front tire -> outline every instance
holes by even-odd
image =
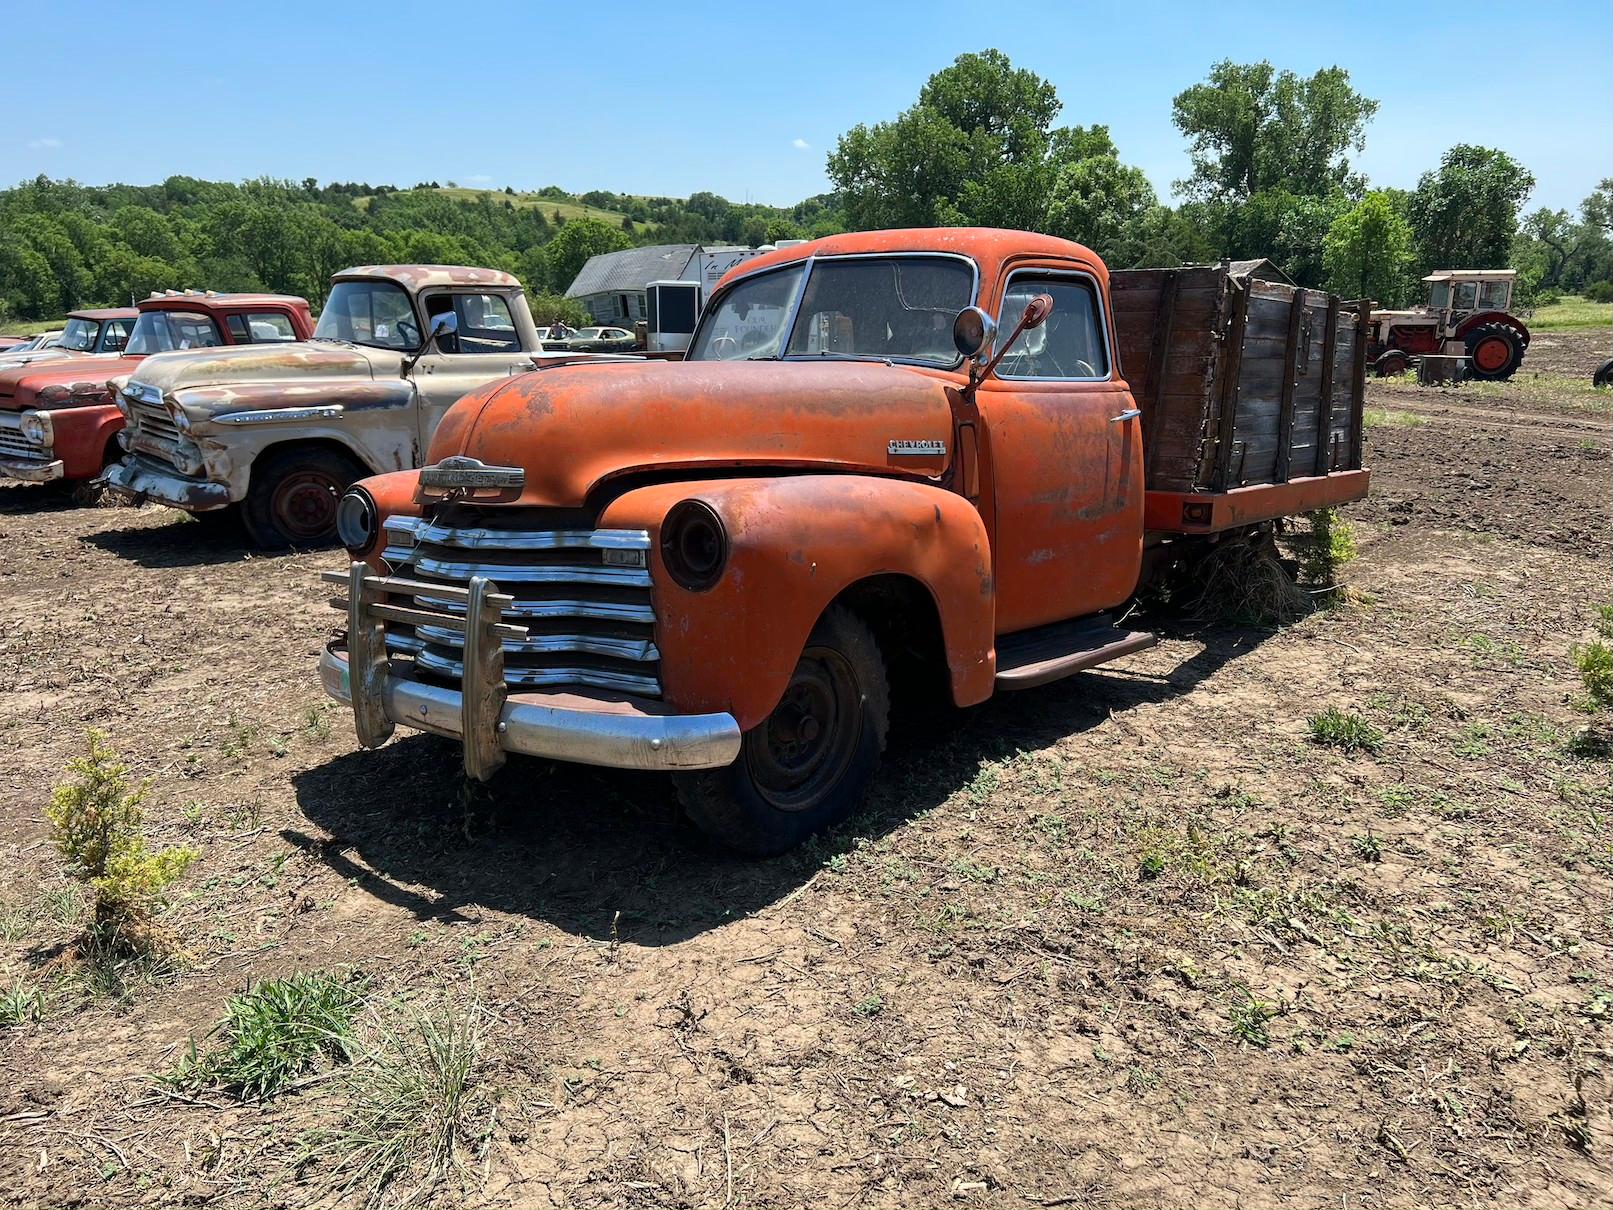
[[[355,461],[331,449],[315,448],[291,448],[269,454],[253,467],[249,490],[241,510],[241,519],[252,542],[263,550],[326,547],[335,543],[337,502],[349,486],[366,473]]]
[[[1398,377],[1406,373],[1410,366],[1410,361],[1408,355],[1402,351],[1392,349],[1381,354],[1375,363],[1375,375],[1379,378]]]
[[[1516,330],[1503,323],[1493,322],[1479,325],[1466,334],[1465,341],[1469,363],[1469,376],[1476,379],[1493,381],[1510,379],[1524,358],[1525,344]]]
[[[686,814],[699,829],[724,846],[749,856],[764,857],[783,853],[817,832],[842,820],[857,806],[884,750],[889,720],[889,686],[885,663],[871,629],[853,612],[842,606],[831,606],[815,626],[781,700],[767,719],[743,735],[740,755],[728,768],[677,775],[674,782]]]

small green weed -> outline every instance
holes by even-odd
[[[216,1039],[216,1045],[200,1052],[194,1039],[177,1068],[166,1079],[176,1087],[194,1089],[211,1086],[223,1087],[243,1100],[267,1100],[282,1091],[323,1058],[350,1059],[353,1052],[352,1021],[363,999],[363,981],[321,973],[300,973],[260,983],[230,999],[224,1016],[204,1040]]]
[[[1323,746],[1335,748],[1347,753],[1362,752],[1375,755],[1381,751],[1385,733],[1355,712],[1346,713],[1333,706],[1308,718],[1309,735],[1313,742]]]
[[[1270,1045],[1268,1023],[1281,1013],[1281,1006],[1258,999],[1247,987],[1241,989],[1241,997],[1230,1006],[1228,1013],[1232,1034],[1249,1045],[1262,1049]]]
[[[884,998],[877,993],[872,993],[855,1004],[853,1010],[857,1015],[866,1018],[872,1018],[883,1012],[885,1005]]]
[[[1356,855],[1368,862],[1375,863],[1380,861],[1382,856],[1382,844],[1378,837],[1369,831],[1365,834],[1352,837],[1351,845]]]

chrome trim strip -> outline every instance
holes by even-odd
[[[657,770],[716,768],[731,764],[740,751],[740,730],[731,714],[665,715],[618,714],[506,701],[499,715],[497,733],[502,749],[538,757],[626,769]],[[462,740],[463,697],[458,691],[386,675],[377,689],[386,717],[402,725]],[[351,703],[350,673],[346,652],[327,646],[320,659],[321,682],[327,694],[340,702]]]
[[[507,639],[503,643],[505,652],[515,654],[537,654],[576,651],[641,662],[655,662],[661,657],[652,640],[590,635],[545,634],[519,640]],[[415,633],[419,639],[436,646],[459,649],[464,645],[463,632],[435,626],[416,626]]]
[[[504,680],[511,686],[551,687],[584,685],[590,687],[614,690],[645,697],[658,698],[662,692],[658,677],[587,667],[556,667],[530,668],[518,666],[506,666]],[[423,669],[451,679],[463,679],[463,661],[442,656],[427,648],[421,648],[414,656],[417,665]]]
[[[287,421],[301,421],[340,418],[346,409],[341,405],[321,405],[278,409],[265,409],[219,414],[211,418],[213,422],[231,425],[246,425]]]
[[[647,588],[652,585],[648,569],[606,565],[592,566],[571,564],[539,565],[457,562],[435,558],[420,553],[418,548],[409,562],[416,571],[463,582],[478,575],[513,584],[550,583],[587,583],[630,588]]]
[[[525,550],[588,549],[646,550],[651,546],[648,532],[643,530],[576,529],[566,530],[506,530],[484,527],[451,527],[429,522],[422,518],[390,517],[383,528],[412,535],[417,545],[428,544],[464,549]]]
[[[507,618],[590,618],[628,623],[654,624],[655,619],[653,607],[649,604],[571,599],[540,599],[526,600],[516,599],[513,605],[503,609]],[[421,593],[416,598],[420,605],[451,614],[463,614],[465,609],[461,604]]]

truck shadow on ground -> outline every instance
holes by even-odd
[[[168,523],[105,529],[81,536],[80,541],[148,569],[161,569],[218,565],[243,561],[250,556],[269,557],[250,549],[245,534],[238,525],[199,522],[180,510],[164,509],[172,518]],[[107,510],[109,518],[115,519],[122,510]]]
[[[56,482],[47,484],[16,483],[0,486],[0,515],[57,513],[73,511],[80,507],[75,495],[72,485]]]
[[[985,761],[1044,748],[1142,704],[1167,701],[1191,690],[1223,665],[1255,649],[1263,631],[1221,629],[1192,635],[1204,648],[1164,677],[1100,669],[1033,691],[999,696],[983,706],[893,731],[888,756],[861,812],[835,830],[773,861],[744,860],[715,850],[680,817],[671,778],[514,758],[486,788],[465,783],[457,744],[411,733],[373,752],[355,751],[293,777],[301,811],[330,839],[288,829],[283,837],[377,898],[438,922],[476,922],[483,908],[544,919],[571,935],[650,946],[677,943],[769,906],[804,884],[836,853],[885,834],[941,804],[972,781]]]

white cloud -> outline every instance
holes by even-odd
[[[805,151],[811,149],[811,144],[803,138],[798,137],[793,140],[792,145],[796,150]]]
[[[41,137],[29,141],[27,147],[31,149],[54,149],[62,147],[63,143],[59,138],[53,137]]]

